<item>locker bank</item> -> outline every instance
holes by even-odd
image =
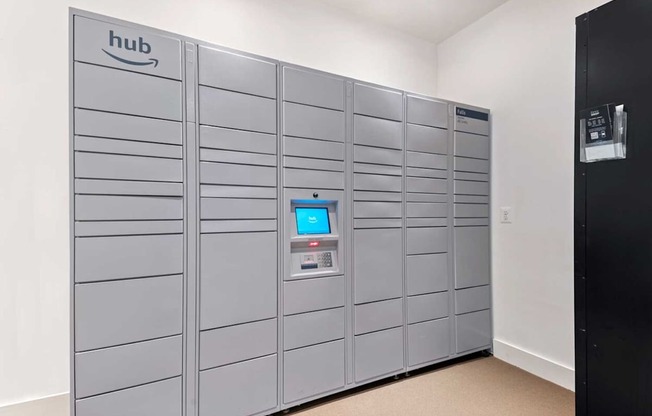
[[[391,377],[493,348],[490,258],[490,111],[470,104],[450,102],[245,53],[155,29],[75,9],[70,14],[71,225],[72,282],[71,411],[76,416],[123,415],[266,415]]]

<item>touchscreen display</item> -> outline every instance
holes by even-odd
[[[330,234],[331,231],[328,212],[328,208],[301,208],[297,207],[295,211],[298,235],[321,234]]]

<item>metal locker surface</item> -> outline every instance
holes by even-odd
[[[354,229],[374,229],[397,228],[401,228],[404,221],[400,218],[394,219],[362,219],[354,219]]]
[[[341,307],[345,305],[345,280],[343,276],[319,278],[291,281],[287,281],[283,283],[284,293],[284,304],[283,311],[286,316],[302,313],[333,308]]]
[[[456,328],[456,332],[457,352],[459,353],[485,347],[491,346],[491,310],[484,310],[482,311],[455,316]]]
[[[326,342],[344,338],[345,334],[345,311],[343,307],[330,309],[307,313],[288,316],[284,317],[284,350],[289,350]]]
[[[392,192],[378,192],[358,191],[354,191],[354,201],[371,201],[394,202],[402,202],[402,196],[400,193]]]
[[[399,150],[378,148],[363,146],[354,146],[354,162],[384,165],[399,166],[400,168],[403,164],[403,152]]]
[[[278,404],[277,395],[277,355],[265,357],[200,372],[199,379],[199,415],[212,415],[217,411],[222,414],[232,416],[247,416],[261,412],[274,410]]]
[[[455,314],[462,314],[491,308],[491,290],[490,286],[481,286],[455,291]]]
[[[490,155],[490,141],[489,137],[459,132],[454,132],[454,155],[456,156],[480,159],[489,159]]]
[[[75,220],[81,221],[124,220],[168,220],[183,219],[183,199],[178,197],[125,196],[79,195],[75,195]]]
[[[204,148],[223,149],[228,150],[275,155],[277,151],[277,136],[272,134],[230,129],[210,126],[200,126],[200,146]]]
[[[407,218],[406,224],[408,228],[429,227],[444,227],[448,226],[448,219],[445,217],[441,218]]]
[[[438,178],[436,179],[448,179],[448,173],[446,170],[432,169],[423,168],[407,167],[406,170],[406,176],[411,177]]]
[[[200,196],[204,198],[228,198],[271,199],[275,199],[277,196],[277,192],[276,188],[268,187],[241,186],[221,185],[200,185]]]
[[[400,177],[382,175],[360,174],[355,173],[354,176],[354,189],[357,190],[373,191],[388,192],[402,192],[402,178]]]
[[[489,182],[474,182],[458,180],[454,180],[454,189],[456,194],[475,195],[489,195]]]
[[[182,160],[135,156],[102,154],[81,152],[75,152],[75,174],[77,178],[92,179],[113,179],[124,180],[181,182],[183,179],[183,164]]]
[[[444,318],[449,316],[449,292],[440,292],[431,294],[412,296],[408,297],[408,324],[412,324],[437,319]]]
[[[121,236],[136,235],[161,234],[182,234],[184,229],[182,220],[163,221],[147,220],[137,221],[130,220],[126,221],[76,222],[74,226],[75,230],[75,237]]]
[[[180,334],[182,330],[183,310],[183,280],[181,275],[75,285],[75,351],[84,351]]]
[[[74,105],[78,108],[97,110],[178,121],[182,121],[182,84],[178,81],[87,64],[75,63],[74,92]]]
[[[77,399],[100,394],[153,382],[181,375],[182,371],[182,336],[176,336],[167,338],[153,340],[88,352],[75,354],[75,391]]]
[[[141,236],[77,238],[75,244],[75,282],[79,283],[106,280],[175,274],[183,272],[183,235],[159,235],[157,236]]]
[[[260,321],[200,332],[200,346],[199,369],[202,370],[265,356],[277,353],[277,318],[268,320]]]
[[[450,320],[448,318],[439,320],[420,323],[408,326],[408,365],[413,366],[445,358],[450,354]]]
[[[485,204],[458,204],[460,203],[454,205],[454,213],[456,218],[483,218],[489,216],[489,206]]]
[[[407,166],[414,167],[424,168],[429,169],[447,169],[448,163],[447,156],[435,154],[409,151],[406,154]]]
[[[448,290],[448,274],[447,253],[432,254],[413,256],[408,256],[406,260],[407,264],[406,272],[407,290],[409,296]]]
[[[79,16],[74,16],[74,59],[79,61],[157,76],[181,80],[181,41],[172,37],[152,34],[152,32],[104,22]]]
[[[339,172],[344,172],[344,161],[339,161],[320,159],[312,159],[300,157],[283,156],[283,166],[289,168],[313,170],[319,170]]]
[[[402,93],[395,91],[388,90],[373,86],[356,83],[354,85],[354,113],[359,114],[399,121],[403,121],[403,98]]]
[[[200,326],[202,330],[272,318],[277,316],[277,232],[260,233],[206,234],[201,236],[200,253],[200,280],[201,284],[200,301]]]
[[[354,342],[355,357],[354,361],[355,371],[355,381],[358,383],[374,378],[400,371],[404,366],[404,350],[403,327],[356,336]]]
[[[182,147],[177,145],[173,145],[154,143],[148,143],[125,140],[116,140],[104,138],[100,138],[80,136],[75,136],[75,140],[74,147],[76,151],[81,151],[99,153],[120,154],[127,155],[146,156],[177,159],[182,159]]]
[[[343,161],[344,157],[345,147],[343,143],[318,140],[311,140],[299,138],[287,137],[283,137],[284,147],[284,155],[309,158],[324,159]]]
[[[284,168],[284,186],[291,188],[325,189],[344,189],[344,181],[345,181],[343,172],[323,171],[298,169]]]
[[[327,108],[344,111],[344,80],[342,79],[310,71],[310,70],[294,68],[285,66],[283,69],[283,82],[284,88],[283,95],[283,99],[287,101],[319,107]]]
[[[276,100],[208,87],[199,86],[199,118],[200,124],[266,133],[276,133],[277,124],[276,111]]]
[[[210,162],[200,162],[200,175],[202,184],[215,184],[232,185],[249,186],[276,187],[277,179],[276,172],[276,168],[260,166],[236,165],[214,163]]]
[[[402,214],[402,204],[393,202],[362,202],[356,201],[354,204],[354,218],[401,218]]]
[[[443,179],[424,178],[412,177],[407,177],[407,193],[432,193],[447,194],[447,180]]]
[[[354,115],[354,143],[358,145],[362,145],[395,149],[403,149],[403,124],[395,121],[359,115]]]
[[[354,231],[354,245],[353,249],[354,255],[354,273],[353,277],[354,285],[355,303],[363,303],[395,298],[402,296],[403,284],[402,258],[403,254],[402,243],[402,229],[359,229]]]
[[[215,221],[207,220],[202,220],[200,226],[201,233],[237,233],[252,232],[277,231],[277,220],[219,220]]]
[[[345,346],[343,340],[331,342],[289,351],[284,353],[284,373],[283,403],[289,403],[308,398],[343,387],[345,383]]]
[[[75,135],[109,138],[175,145],[182,145],[182,123],[179,122],[120,114],[80,109],[74,109],[75,120],[74,125],[74,131]]]
[[[200,45],[198,49],[199,75],[199,84],[221,89],[235,91],[274,99],[277,95],[277,87],[276,83],[277,71],[277,63],[270,62],[255,58],[245,56],[232,52],[219,50]]]
[[[248,153],[239,151],[221,150],[216,149],[200,148],[200,160],[214,162],[232,164],[240,164],[256,166],[265,166],[276,167],[277,163],[276,155],[255,153]]]
[[[474,159],[455,156],[454,159],[454,170],[457,171],[473,172],[480,173],[489,173],[489,160]]]
[[[455,246],[455,275],[456,289],[485,285],[490,284],[490,252],[489,227],[456,227],[454,232],[455,236],[454,242]]]
[[[458,203],[481,204],[489,204],[490,200],[488,195],[483,196],[481,195],[454,195],[454,203],[458,204]]]
[[[490,224],[488,218],[454,218],[454,227],[468,227],[489,226]]]
[[[154,415],[159,416],[182,416],[182,381],[181,376],[171,379],[111,393],[79,400],[75,404],[76,416],[105,416],[109,415],[134,416]]]
[[[406,198],[408,202],[417,202],[440,203],[448,203],[448,194],[440,194],[418,193],[408,192]]]
[[[408,228],[407,233],[407,255],[428,254],[448,252],[448,229],[445,227],[436,227],[432,228]]]
[[[74,188],[76,194],[122,195],[155,196],[183,196],[183,183],[177,183],[125,181],[102,180],[90,179],[75,179]]]
[[[345,116],[344,112],[320,108],[285,102],[283,105],[283,134],[289,136],[332,141],[340,142],[344,142],[345,136]]]
[[[441,128],[446,129],[448,126],[448,104],[443,102],[407,95],[407,123]]]
[[[454,172],[454,179],[459,180],[466,180],[473,181],[488,182],[489,180],[489,174],[485,173],[480,173],[460,172]]]
[[[224,220],[229,219],[276,219],[277,215],[277,203],[275,199],[233,199],[211,198],[201,198],[201,220],[212,219]]]
[[[358,305],[354,306],[354,334],[358,335],[401,326],[403,325],[403,298],[389,300]]]
[[[447,217],[448,213],[448,205],[441,203],[411,203],[413,202],[407,204],[407,218],[443,218]]]
[[[356,173],[361,173],[381,175],[398,176],[402,176],[403,170],[401,166],[391,166],[371,164],[361,163],[354,163],[354,167],[353,171]]]
[[[407,124],[406,129],[406,149],[410,151],[441,154],[446,155],[448,152],[448,130],[412,124]]]

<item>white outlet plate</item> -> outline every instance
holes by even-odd
[[[501,207],[500,210],[500,219],[501,223],[511,224],[513,221],[513,211],[512,207]]]

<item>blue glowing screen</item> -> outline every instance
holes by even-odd
[[[329,217],[327,208],[301,208],[297,207],[295,210],[296,215],[297,231],[299,235],[320,234],[330,234],[331,230],[330,229]]]

